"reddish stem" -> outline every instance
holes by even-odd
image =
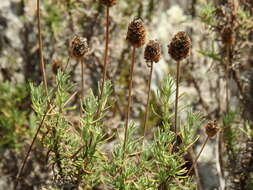
[[[146,134],[146,129],[147,121],[149,110],[150,100],[151,84],[153,69],[153,62],[151,62],[151,67],[149,75],[148,88],[148,96],[146,105],[146,109],[144,121],[144,127],[143,138],[143,142]]]
[[[43,76],[43,81],[47,97],[48,95],[47,80],[46,78],[45,67],[43,55],[43,50],[42,52],[43,46],[41,34],[41,25],[40,8],[40,0],[37,0],[37,23],[38,33],[39,49],[40,61],[40,65]]]
[[[105,48],[104,60],[103,73],[102,85],[101,90],[100,98],[102,97],[104,89],[104,86],[106,78],[106,74],[108,62],[108,53],[109,47],[108,49],[109,43],[109,6],[106,6],[106,33]]]
[[[176,135],[177,132],[177,118],[178,108],[178,104],[179,88],[180,72],[180,61],[178,61],[177,64],[177,68],[176,83],[176,94],[175,109],[175,126],[174,131]]]
[[[129,118],[131,103],[132,86],[132,81],[134,68],[135,60],[135,55],[136,49],[134,46],[132,52],[132,57],[130,75],[128,95],[128,99],[127,110],[126,118],[125,131],[124,136],[123,153],[123,158],[125,155],[126,144],[128,136],[128,134],[127,136],[128,128]]]

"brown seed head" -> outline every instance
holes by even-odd
[[[84,58],[84,57],[89,51],[87,40],[86,38],[80,37],[76,35],[75,35],[71,41],[70,46],[70,56],[76,58],[76,59],[80,59]]]
[[[151,40],[150,40],[145,49],[144,54],[144,59],[148,62],[157,62],[155,63],[159,62],[160,58],[161,50],[160,45],[157,41]]]
[[[117,4],[117,1],[115,0],[100,0],[100,3],[105,5],[109,7],[111,7]]]
[[[133,46],[137,48],[138,48],[144,45],[145,43],[146,37],[146,33],[143,21],[139,18],[135,18],[129,25],[128,27],[127,36],[126,38],[129,43]]]
[[[229,27],[225,27],[221,32],[222,43],[226,45],[233,45],[235,41],[235,37],[234,32],[232,28],[228,26]]]
[[[191,47],[191,40],[188,35],[184,32],[178,32],[172,39],[171,43],[168,46],[168,52],[171,57],[176,61],[181,61],[181,60],[186,58],[189,55]]]
[[[206,134],[209,136],[207,137],[212,137],[216,135],[219,130],[218,126],[217,125],[217,121],[215,120],[210,122],[206,125],[205,130],[206,130]]]

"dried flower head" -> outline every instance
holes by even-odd
[[[58,60],[53,60],[52,67],[52,71],[56,76],[58,71],[59,70],[63,71],[63,67],[61,62]]]
[[[141,18],[136,18],[129,24],[128,28],[126,40],[133,46],[137,48],[143,46],[145,43],[146,37],[146,33],[143,21]]]
[[[205,130],[206,130],[206,134],[209,136],[207,137],[212,137],[216,135],[219,130],[218,126],[217,125],[217,121],[215,120],[210,122],[206,125]]]
[[[117,1],[115,0],[100,0],[100,3],[105,5],[109,7],[116,5]]]
[[[223,29],[221,32],[221,36],[223,44],[228,45],[233,45],[235,41],[235,37],[233,29],[229,26],[224,28]]]
[[[87,40],[86,38],[80,37],[76,35],[75,35],[71,41],[70,46],[70,55],[75,58],[78,59],[82,59],[87,54],[89,50]]]
[[[144,57],[147,62],[155,62],[157,63],[160,59],[161,50],[160,45],[157,41],[151,40],[150,40],[145,49],[144,53]]]
[[[186,58],[189,55],[191,47],[191,40],[188,35],[184,32],[178,32],[172,39],[171,43],[168,46],[168,52],[171,57],[176,61],[181,61],[181,60]]]

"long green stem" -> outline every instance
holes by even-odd
[[[176,83],[176,93],[175,108],[175,126],[174,131],[176,135],[177,132],[177,118],[178,106],[178,102],[179,88],[180,72],[180,61],[178,61],[177,64],[177,68]]]
[[[43,44],[41,34],[41,25],[40,8],[40,0],[37,0],[37,21],[38,35],[39,49],[40,61],[40,65],[43,76],[43,81],[47,97],[48,95],[48,91],[46,75],[45,70],[45,66],[44,62],[43,53],[42,48],[43,50]]]
[[[144,128],[143,137],[143,141],[144,143],[144,139],[146,134],[147,122],[149,111],[150,100],[151,84],[153,69],[153,62],[151,62],[151,66],[149,75],[148,88],[148,94],[146,106],[146,110],[144,120]]]
[[[132,81],[134,68],[135,60],[135,55],[136,49],[137,48],[133,47],[132,54],[132,59],[131,63],[130,76],[128,92],[128,97],[127,112],[126,116],[125,131],[124,136],[123,153],[123,158],[125,155],[126,144],[128,136],[128,134],[127,136],[128,130],[129,116],[130,112],[131,102],[132,86]]]

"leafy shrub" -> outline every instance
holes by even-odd
[[[0,137],[1,135],[0,142],[0,146],[13,148],[17,148],[21,146],[23,140],[26,135],[28,126],[28,116],[29,112],[25,110],[30,106],[29,95],[29,89],[26,84],[21,84],[15,85],[8,82],[0,83]]]

